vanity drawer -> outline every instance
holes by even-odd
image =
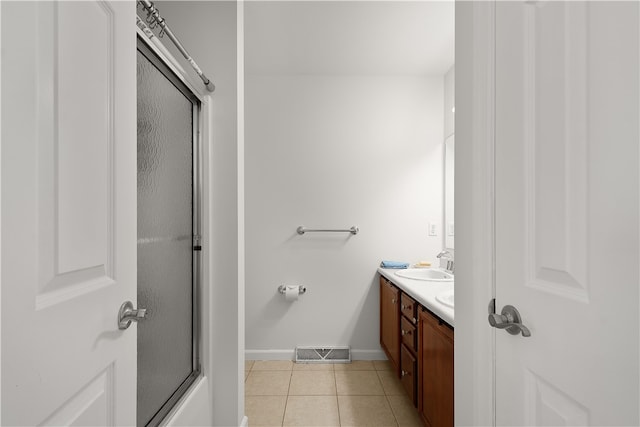
[[[401,299],[401,311],[404,316],[413,324],[417,324],[417,305],[415,301],[410,297],[402,292]]]
[[[402,343],[410,350],[415,354],[417,351],[417,338],[416,327],[408,319],[403,316],[401,319],[401,335]]]
[[[417,406],[417,360],[412,353],[408,350],[406,346],[402,344],[401,349],[401,382],[405,390],[409,396],[414,406]]]

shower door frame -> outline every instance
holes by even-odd
[[[138,34],[137,39],[137,50],[159,70],[162,75],[166,78],[193,104],[192,112],[192,248],[192,370],[190,374],[180,385],[147,424],[147,426],[157,426],[170,416],[180,405],[179,403],[187,396],[189,391],[203,374],[201,348],[202,350],[201,317],[202,256],[202,161],[201,125],[204,100],[162,56],[146,38]]]

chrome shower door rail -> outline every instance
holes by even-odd
[[[200,78],[209,92],[214,92],[215,86],[211,81],[204,73],[179,40],[167,25],[165,20],[160,16],[159,11],[152,1],[148,0],[138,0],[138,4],[142,5],[142,6],[147,13],[147,23],[151,29],[152,29],[159,25],[160,29],[159,37],[161,37],[166,34],[186,60],[187,60],[196,73]]]

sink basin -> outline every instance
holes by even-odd
[[[429,268],[428,269],[418,268],[413,268],[411,269],[406,269],[395,272],[396,275],[402,277],[417,280],[430,281],[447,282],[451,282],[455,279],[453,275],[442,270]]]
[[[436,296],[436,300],[444,305],[449,307],[454,308],[454,290],[448,290],[450,291],[443,292],[439,294]]]

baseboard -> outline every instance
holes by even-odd
[[[245,415],[242,420],[240,424],[240,427],[248,427],[248,417]]]
[[[245,360],[295,360],[295,349],[269,350],[247,350],[245,352]],[[369,350],[351,349],[351,354],[352,360],[387,360],[386,356],[382,350]]]
[[[352,360],[388,360],[383,350],[366,350],[352,349],[351,354]]]
[[[285,350],[287,349],[277,350],[251,350],[245,349],[245,360],[294,360],[295,356],[295,350],[293,349]]]

